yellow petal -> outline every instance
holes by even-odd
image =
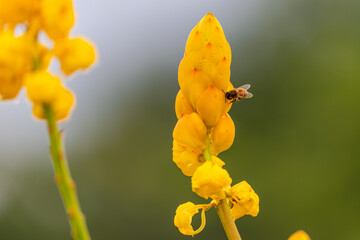
[[[202,165],[204,163],[204,159],[199,157],[202,155],[202,150],[197,148],[192,148],[184,146],[180,144],[175,140],[174,139],[173,146],[173,160],[179,168],[180,168],[184,175],[188,176],[192,176],[198,167]]]
[[[224,92],[211,85],[212,86],[209,86],[207,90],[205,90],[199,98],[196,104],[196,109],[199,114],[203,120],[206,126],[211,128],[211,127],[215,126],[220,118],[220,117],[224,115],[226,110],[226,104]]]
[[[230,188],[231,197],[230,200],[232,204],[230,211],[234,219],[235,220],[245,215],[257,216],[257,215],[259,211],[259,198],[258,196],[251,187],[246,181],[243,181],[239,183]]]
[[[228,188],[232,181],[227,171],[223,169],[218,165],[211,162],[211,161],[207,161],[197,169],[192,177],[192,190],[200,196],[206,199],[209,197],[218,200],[225,198],[225,194],[224,190]]]
[[[178,119],[184,114],[189,114],[193,112],[194,112],[194,110],[191,105],[187,100],[183,94],[181,89],[180,89],[176,97],[175,105],[175,109],[176,115]]]
[[[209,78],[205,76],[202,72],[195,68],[195,69],[190,72],[184,79],[180,86],[184,95],[188,101],[189,101],[193,108],[197,107],[196,106],[196,103],[199,97],[211,84],[211,82]]]
[[[219,120],[215,126],[212,131],[211,138],[211,152],[216,155],[220,154],[219,153],[224,151],[231,147],[235,137],[235,127],[234,123],[231,118],[227,113],[226,115],[222,116]]]
[[[195,148],[205,149],[208,143],[207,134],[207,129],[200,117],[197,113],[193,113],[189,114],[184,114],[178,121],[174,129],[173,136],[175,140],[182,144],[190,147]]]
[[[225,92],[226,92],[230,84],[230,64],[229,60],[225,57],[224,56],[217,66],[213,68],[212,72],[211,79],[214,85],[219,89]]]

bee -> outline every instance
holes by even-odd
[[[246,84],[239,87],[229,91],[225,93],[225,101],[228,100],[232,103],[239,101],[241,101],[241,99],[249,98],[253,97],[253,94],[247,91],[251,86],[250,84]]]

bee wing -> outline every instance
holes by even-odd
[[[249,92],[248,93],[247,99],[248,98],[252,98],[253,96],[253,94]]]
[[[246,84],[239,87],[240,88],[247,90],[252,86],[250,84]]]

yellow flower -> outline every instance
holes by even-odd
[[[232,204],[231,210],[230,211],[232,215],[234,220],[235,220],[245,215],[257,216],[257,215],[259,211],[259,198],[258,196],[251,187],[246,181],[243,181],[231,187],[230,192],[231,196],[230,200]]]
[[[195,148],[205,149],[208,143],[207,134],[207,129],[205,125],[200,117],[197,113],[193,113],[189,114],[184,114],[178,121],[175,127],[173,132],[173,136],[175,140],[182,144],[190,147]]]
[[[187,235],[193,235],[197,234],[202,231],[205,226],[206,222],[205,215],[205,211],[206,211],[212,207],[213,203],[207,204],[196,205],[190,202],[188,202],[178,206],[175,217],[174,218],[174,224],[179,230],[182,234]],[[191,227],[192,218],[197,212],[198,214],[198,209],[202,209],[201,218],[201,226],[195,231],[194,232],[192,225]]]
[[[23,23],[29,20],[38,8],[38,4],[39,0],[0,0],[0,28],[2,28],[4,24],[10,24],[12,28],[13,27],[17,24],[19,23]]]
[[[211,161],[207,161],[197,169],[192,177],[192,190],[200,196],[206,199],[209,197],[218,200],[225,198],[225,194],[224,190],[226,190],[230,185],[232,181],[227,171],[221,168],[219,165],[215,164]]]
[[[288,239],[289,240],[311,240],[311,239],[308,234],[304,231],[302,230],[298,230],[298,231],[292,234]]]
[[[77,37],[78,38],[60,40],[55,42],[54,53],[56,57],[60,60],[62,70],[65,74],[69,75],[76,71],[81,69],[83,70],[87,68],[95,62],[96,56],[95,49],[93,45],[87,40]]]
[[[195,233],[192,226],[191,225],[193,214],[194,216],[197,212],[198,214],[198,209],[195,204],[191,203],[192,202],[188,202],[178,206],[174,220],[174,224],[179,230],[182,234],[187,235],[194,235]]]
[[[33,102],[40,103],[50,103],[54,101],[57,97],[60,90],[62,88],[60,79],[45,71],[38,71],[31,73],[27,74],[26,78],[25,83],[27,90],[27,95],[29,99]]]
[[[9,30],[0,32],[0,95],[2,99],[11,99],[16,97],[21,88],[23,84],[23,77],[25,73],[31,69],[31,49],[29,45],[24,36],[19,37],[15,37],[12,31]]]
[[[234,140],[235,136],[235,127],[234,123],[231,118],[227,113],[226,115],[222,116],[217,123],[213,129],[211,135],[211,152],[216,155],[217,155],[221,152],[227,150],[232,144]]]
[[[187,100],[183,94],[181,89],[180,89],[176,97],[175,106],[175,110],[177,118],[179,119],[182,115],[186,114],[190,114],[190,113],[194,112],[194,110],[190,103]]]
[[[73,27],[75,19],[72,0],[41,0],[41,17],[42,27],[46,32],[51,39],[56,40],[67,37],[70,30]]]
[[[70,113],[75,101],[74,98],[73,94],[68,90],[62,87],[58,93],[58,94],[55,100],[49,104],[54,112],[55,118],[57,120],[62,120],[66,118]],[[44,113],[43,105],[42,103],[34,102],[33,108],[33,112],[34,116],[41,119],[45,119],[46,117]]]

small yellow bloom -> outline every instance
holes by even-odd
[[[75,19],[72,0],[41,0],[41,15],[42,27],[46,32],[51,39],[56,40],[67,37],[70,30],[74,26]]]
[[[207,129],[205,125],[200,117],[197,113],[193,113],[189,114],[184,114],[178,121],[174,129],[173,134],[173,138],[181,144],[194,148],[205,149],[208,143],[207,134]]]
[[[74,104],[75,100],[73,94],[68,90],[64,88],[61,88],[58,94],[56,99],[52,102],[51,101],[50,105],[54,112],[55,118],[57,120],[62,120],[66,118],[70,113]],[[43,104],[41,103],[35,102],[33,106],[33,112],[34,116],[41,119],[45,119],[46,117],[44,113]]]
[[[194,112],[194,110],[191,105],[187,100],[183,94],[181,89],[180,89],[176,97],[175,105],[175,109],[176,115],[178,119],[183,115],[185,114],[189,114],[193,112]]]
[[[221,91],[212,85],[211,85],[204,91],[197,101],[196,105],[196,109],[200,116],[203,120],[206,126],[211,127],[215,126],[218,121],[220,117],[224,115],[226,110],[226,104],[224,92]]]
[[[200,196],[206,199],[209,197],[218,200],[225,198],[225,194],[224,190],[226,190],[230,185],[232,181],[227,171],[220,167],[219,165],[215,164],[211,161],[207,161],[196,170],[192,178],[192,190]]]
[[[174,224],[179,230],[182,234],[187,235],[193,235],[197,234],[203,230],[205,226],[206,222],[205,215],[205,211],[206,211],[212,207],[213,203],[207,204],[196,205],[190,202],[186,203],[182,204],[177,208],[176,213],[174,220]],[[192,218],[197,212],[198,214],[198,209],[202,209],[201,218],[201,226],[195,231],[194,232],[192,225],[191,227]]]
[[[29,99],[33,102],[40,103],[50,103],[54,101],[57,97],[60,90],[62,88],[60,79],[45,71],[38,71],[27,74],[26,78],[25,83],[27,90],[27,95]]]
[[[234,220],[235,220],[245,215],[257,216],[257,215],[259,211],[259,198],[258,196],[251,187],[246,181],[243,181],[239,183],[230,188],[231,199],[230,200],[232,204],[231,210],[230,211],[232,215]]]
[[[67,39],[63,39],[55,42],[54,54],[60,61],[62,70],[65,74],[69,75],[76,71],[81,69],[84,70],[90,66],[94,63],[96,58],[96,54],[94,46],[87,40],[77,37],[78,38]]]
[[[311,239],[308,234],[304,231],[302,230],[298,230],[298,231],[292,234],[288,239],[289,240],[311,240]]]
[[[195,204],[191,203],[192,202],[188,202],[178,206],[174,220],[174,224],[179,230],[182,234],[187,235],[194,235],[195,233],[192,226],[191,227],[192,218],[195,214],[199,212],[198,209]]]
[[[235,136],[235,127],[234,123],[231,118],[227,113],[226,115],[222,116],[219,120],[215,126],[212,131],[211,138],[211,152],[216,155],[228,149],[233,143]]]

